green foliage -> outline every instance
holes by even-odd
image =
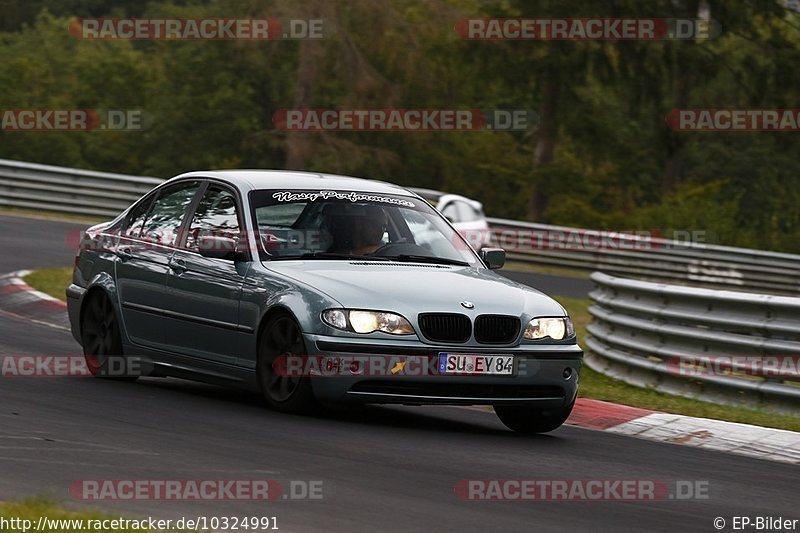
[[[127,173],[167,176],[196,168],[299,168],[337,172],[450,190],[482,200],[489,215],[568,225],[625,229],[705,230],[719,243],[800,252],[800,135],[793,133],[687,133],[668,130],[664,118],[675,107],[744,108],[792,108],[800,101],[800,17],[783,9],[778,1],[709,0],[711,17],[723,24],[722,37],[712,41],[562,42],[461,41],[452,27],[465,17],[697,17],[698,1],[568,0],[356,0],[344,3],[315,0],[175,0],[171,1],[51,0],[0,0],[0,109],[142,109],[153,123],[143,132],[0,132],[0,157]],[[297,107],[340,108],[526,109],[551,113],[553,129],[522,132],[360,132],[291,133],[276,130],[271,119],[277,110]],[[304,41],[82,41],[67,32],[71,17],[106,17],[233,17],[322,18],[326,39]],[[536,147],[548,134],[554,146],[553,161],[537,162]],[[559,98],[552,102],[543,97],[546,83],[556,80]]]

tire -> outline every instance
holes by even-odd
[[[111,301],[105,293],[97,292],[90,295],[82,313],[81,326],[81,337],[85,360],[90,373],[96,377],[115,379],[125,381],[135,381],[139,375],[130,375],[117,372],[112,376],[110,372],[111,367],[120,368],[117,360],[110,368],[109,357],[124,359],[119,323]],[[124,368],[128,368],[126,360]]]
[[[280,356],[303,355],[307,354],[300,328],[294,319],[287,314],[280,314],[269,319],[263,330],[259,339],[257,361],[257,377],[264,398],[269,407],[277,411],[294,414],[310,414],[318,409],[319,405],[315,397],[308,377],[289,377],[275,372],[273,364]]]
[[[574,406],[574,401],[565,407],[552,409],[544,409],[526,406],[507,406],[495,405],[494,410],[500,420],[510,429],[518,433],[528,435],[550,432],[561,426],[568,418]]]

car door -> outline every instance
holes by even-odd
[[[116,250],[117,258],[115,274],[123,324],[128,336],[133,343],[148,347],[161,348],[164,344],[164,301],[169,263],[173,253],[178,230],[181,226],[185,214],[200,186],[198,179],[176,183],[160,189],[136,205],[132,210]]]
[[[239,325],[239,301],[245,277],[250,265],[249,261],[235,261],[231,258],[223,259],[205,257],[199,253],[199,242],[202,236],[228,237],[238,241],[242,227],[241,204],[234,190],[220,183],[210,182],[196,206],[183,231],[182,244],[175,252],[171,260],[167,284],[168,314],[170,318],[168,341],[173,351],[195,358],[223,364],[235,364],[242,348],[253,331]]]

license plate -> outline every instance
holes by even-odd
[[[439,374],[472,375],[514,375],[515,371],[514,358],[510,355],[457,354],[441,352],[438,355],[438,366]]]

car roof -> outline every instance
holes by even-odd
[[[213,178],[223,180],[243,190],[271,189],[302,190],[327,189],[390,194],[409,196],[415,196],[415,194],[400,186],[386,182],[375,180],[330,174],[299,171],[275,170],[258,170],[243,169],[239,170],[220,170],[194,171],[182,174],[172,179],[193,177],[198,178]]]
[[[426,200],[437,201],[443,196],[447,194],[441,191],[430,189],[422,188],[418,188],[414,187],[408,189],[417,194]]]
[[[456,200],[464,201],[472,205],[475,209],[482,210],[483,206],[481,202],[461,195],[439,191],[431,189],[419,188],[409,188],[409,190],[417,194],[429,202],[437,202],[437,204],[444,204]]]

